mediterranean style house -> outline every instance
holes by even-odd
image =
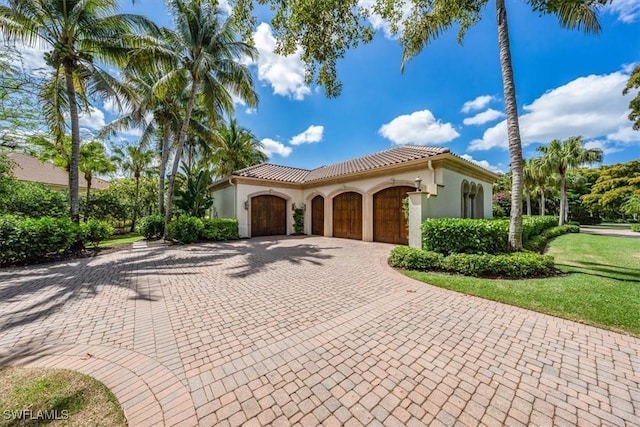
[[[307,234],[420,246],[420,225],[425,218],[440,217],[490,218],[492,214],[492,185],[498,175],[460,157],[443,148],[406,145],[311,170],[265,163],[238,170],[230,176],[216,182],[210,187],[214,200],[211,217],[237,218],[241,237],[250,237],[272,235],[285,235],[293,233],[293,212],[297,207],[304,210],[304,233]],[[409,220],[408,225],[402,200],[409,197]]]

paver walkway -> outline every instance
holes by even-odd
[[[231,243],[133,249],[94,258],[27,268],[0,270],[0,365],[21,364],[72,368],[93,375],[111,388],[119,399],[131,426],[194,425],[377,425],[640,425],[640,340],[634,338],[417,283],[390,269],[386,263],[390,245],[315,237],[309,238],[259,239]]]

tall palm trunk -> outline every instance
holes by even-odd
[[[559,225],[563,225],[565,223],[566,207],[566,178],[563,173],[560,177],[560,204],[559,221]]]
[[[86,201],[85,205],[85,209],[84,222],[87,222],[89,217],[90,203],[90,192],[91,188],[92,178],[90,175],[85,175],[85,179],[87,182]]]
[[[496,0],[496,7],[499,47],[507,121],[507,125],[512,176],[511,209],[508,243],[510,250],[515,251],[522,249],[522,205],[523,183],[523,161],[518,119],[518,114],[515,87],[511,57],[505,0]]]
[[[71,147],[71,154],[69,168],[70,215],[74,222],[79,223],[80,218],[79,211],[79,167],[80,145],[80,135],[78,111],[76,101],[76,95],[73,78],[73,71],[70,65],[65,65],[65,70],[66,88],[68,97],[71,127],[71,136],[72,140]]]
[[[130,232],[134,232],[135,231],[135,227],[137,220],[139,208],[139,189],[140,173],[136,172],[134,175],[135,179],[135,194],[134,207]]]
[[[164,193],[166,170],[166,166],[168,161],[169,151],[169,147],[170,133],[167,125],[165,125],[163,132],[164,132],[161,150],[161,156],[159,176],[159,193],[158,204],[159,214],[164,216],[165,212],[165,191]]]
[[[541,186],[540,189],[540,215],[544,216],[546,213],[546,200],[543,186]]]
[[[526,203],[527,215],[530,216],[532,215],[531,202],[531,193],[530,189],[527,189],[526,192]]]
[[[181,128],[180,135],[172,167],[172,172],[169,181],[165,219],[165,238],[167,228],[172,216],[172,210],[175,182],[182,153],[187,137],[187,132],[190,120],[190,117],[194,106],[197,93],[197,89],[198,83],[197,79],[193,78],[190,96],[185,113],[184,122]]]

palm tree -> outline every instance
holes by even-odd
[[[132,58],[134,63],[150,63],[154,60],[177,65],[163,77],[163,84],[159,86],[159,90],[164,90],[175,80],[187,79],[189,86],[189,96],[176,149],[169,181],[165,219],[167,223],[171,220],[175,182],[184,146],[187,139],[192,113],[198,96],[202,97],[204,106],[208,111],[210,123],[214,124],[224,112],[232,112],[234,108],[232,94],[243,100],[251,107],[257,105],[257,95],[253,87],[253,79],[247,66],[242,61],[248,57],[254,59],[258,54],[254,48],[238,39],[239,30],[234,19],[223,20],[223,13],[209,2],[204,0],[168,0],[168,5],[175,15],[175,31],[163,30],[163,39],[155,46],[149,45],[137,51]]]
[[[223,125],[218,128],[218,132],[220,135],[221,143],[214,151],[211,157],[211,161],[214,166],[213,172],[216,176],[221,177],[229,176],[232,172],[246,167],[265,162],[268,158],[266,154],[262,151],[263,145],[249,130],[238,125],[236,119],[231,119],[228,125]]]
[[[530,186],[539,193],[540,198],[539,207],[540,205],[539,215],[546,216],[546,195],[545,191],[549,184],[553,171],[546,168],[540,157],[538,157],[527,160],[524,171],[525,179],[525,185],[528,185],[527,179],[532,180]]]
[[[567,203],[567,171],[578,167],[582,165],[601,162],[603,154],[601,149],[585,149],[581,136],[575,136],[563,141],[555,139],[547,146],[540,146],[536,149],[543,154],[541,162],[544,168],[551,170],[559,175],[560,203],[560,214],[559,225],[563,225],[568,220]]]
[[[535,181],[534,172],[532,167],[531,160],[523,159],[523,187],[525,196],[526,204],[526,214],[530,216],[532,214],[531,205],[531,194],[535,186]]]
[[[523,175],[523,160],[517,107],[515,83],[514,79],[505,0],[495,0],[498,37],[498,43],[503,84],[504,99],[507,119],[507,128],[512,178],[511,203],[511,213],[509,231],[509,245],[512,250],[522,249],[522,217]],[[406,25],[401,41],[405,47],[402,66],[410,59],[420,53],[426,44],[436,38],[455,23],[460,24],[459,41],[463,38],[466,30],[473,24],[479,21],[481,12],[488,0],[453,2],[449,0],[433,0],[430,4],[429,12],[425,12],[424,8],[416,6]],[[576,0],[566,1],[528,0],[534,11],[540,13],[550,13],[558,16],[561,26],[568,28],[577,28],[589,33],[597,33],[601,30],[596,13],[596,6],[607,2],[603,0]]]
[[[135,182],[134,205],[131,229],[133,233],[139,213],[140,178],[143,176],[151,176],[156,173],[156,169],[152,165],[155,154],[153,150],[146,150],[140,146],[127,146],[125,150],[118,148],[114,149],[113,161],[118,164],[123,171],[133,175]]]
[[[92,180],[95,174],[103,174],[115,171],[115,167],[112,161],[107,157],[104,145],[98,141],[91,141],[81,145],[80,152],[79,171],[82,172],[87,183],[86,198],[86,211],[84,217],[84,221],[88,221],[88,216],[90,200],[90,192],[92,184]]]
[[[166,172],[166,168],[171,150],[171,139],[178,135],[183,122],[183,105],[187,101],[186,82],[175,80],[173,86],[161,91],[157,89],[167,72],[159,68],[145,70],[130,69],[125,72],[123,82],[130,89],[127,93],[133,95],[128,101],[131,106],[130,111],[110,123],[102,129],[100,135],[115,135],[120,131],[137,128],[143,132],[139,144],[146,149],[155,139],[159,139],[158,150],[159,163],[158,202],[158,212],[163,216],[165,212],[165,195],[164,191]]]
[[[45,55],[46,63],[63,76],[66,94],[65,106],[68,110],[71,129],[71,150],[69,174],[71,217],[75,222],[79,222],[79,163],[80,155],[79,100],[77,96],[77,89],[80,85],[86,94],[91,95],[116,97],[121,93],[117,81],[107,72],[96,65],[96,61],[112,66],[124,66],[129,58],[130,49],[138,39],[132,33],[133,27],[151,29],[156,27],[142,16],[117,14],[117,0],[9,0],[8,5],[0,4],[0,31],[7,40],[20,42],[31,45],[37,44],[49,46],[52,50]]]

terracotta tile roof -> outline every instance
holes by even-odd
[[[236,176],[255,178],[285,182],[298,183],[304,182],[305,176],[309,174],[309,170],[285,166],[263,163],[236,171],[231,175]]]
[[[449,152],[448,148],[405,145],[338,163],[317,168],[311,171],[305,178],[304,182],[312,182],[321,180],[375,169],[396,164],[408,162],[414,160],[422,159]]]
[[[233,176],[247,177],[293,183],[307,183],[366,171],[388,166],[426,158],[440,154],[450,152],[447,148],[405,145],[349,160],[309,170],[265,163],[253,166],[234,172]]]
[[[42,162],[37,158],[20,153],[14,152],[10,152],[6,155],[14,162],[13,171],[15,178],[21,181],[37,182],[56,187],[68,187],[68,176],[66,171],[48,162]],[[92,180],[92,189],[104,189],[109,186],[109,182],[95,177]],[[81,173],[80,177],[79,188],[86,189],[87,183]]]

